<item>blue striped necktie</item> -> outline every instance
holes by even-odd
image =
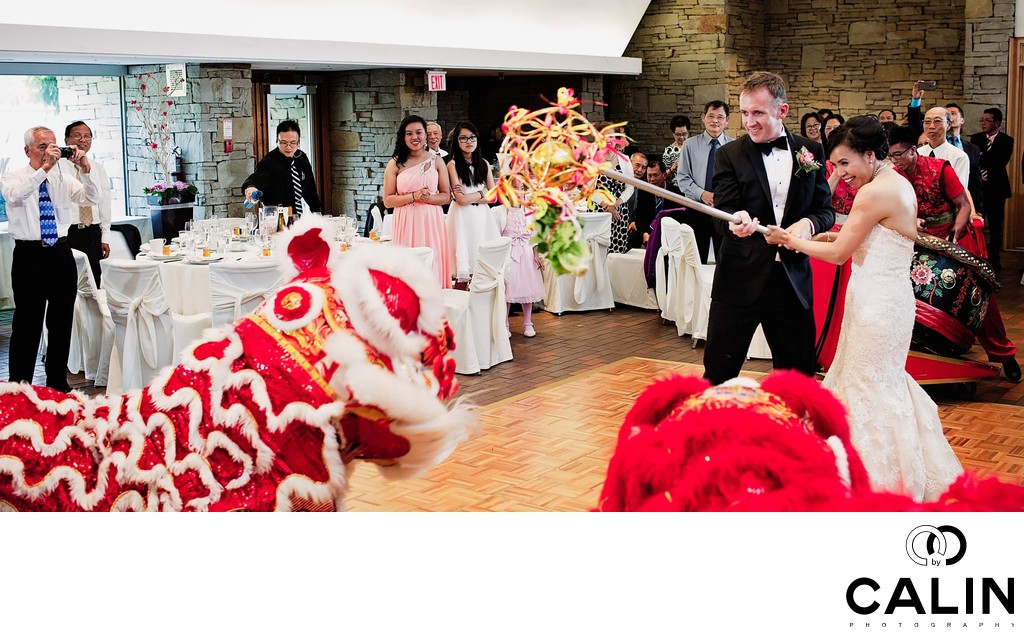
[[[39,191],[39,199],[40,221],[41,241],[47,246],[52,246],[58,241],[57,227],[54,207],[48,192],[47,182],[43,181],[40,186]]]

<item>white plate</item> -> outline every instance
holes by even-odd
[[[184,255],[172,253],[171,255],[155,254],[149,254],[148,258],[158,261],[163,261],[178,260],[182,259]]]
[[[220,261],[224,258],[221,256],[212,256],[208,257],[198,256],[191,256],[186,259],[188,263],[201,264],[207,264]]]

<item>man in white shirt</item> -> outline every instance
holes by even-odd
[[[442,158],[447,156],[448,152],[440,148],[440,144],[443,138],[443,132],[439,124],[435,122],[429,122],[426,127],[427,142],[428,148]]]
[[[91,165],[91,173],[92,179],[100,189],[100,198],[95,206],[80,205],[71,201],[71,224],[68,230],[68,242],[71,248],[87,254],[97,287],[100,285],[101,273],[100,260],[108,257],[110,253],[111,211],[111,195],[109,178],[102,164],[94,161]],[[91,149],[93,137],[90,127],[84,121],[74,121],[66,127],[64,140],[66,146],[74,146],[87,155]],[[60,159],[61,171],[77,171],[76,167],[68,159]]]
[[[25,152],[30,162],[25,167],[0,174],[0,189],[7,204],[9,232],[15,243],[11,277],[15,304],[9,352],[9,380],[32,383],[44,318],[48,332],[48,344],[45,365],[47,386],[60,391],[71,391],[66,378],[74,305],[77,292],[77,268],[66,237],[71,222],[71,203],[94,205],[99,199],[100,189],[90,176],[91,166],[82,150],[75,148],[62,149],[56,145],[55,133],[46,127],[34,127],[25,132]],[[69,158],[80,174],[59,168],[58,161],[63,156]]]
[[[945,159],[949,161],[965,188],[969,184],[970,162],[966,153],[949,143],[947,139],[947,132],[951,124],[951,119],[948,110],[939,106],[927,111],[923,120],[924,128],[924,133],[928,141],[917,150],[920,155]]]

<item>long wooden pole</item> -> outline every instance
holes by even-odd
[[[608,169],[603,169],[601,173],[608,177],[659,196],[710,216],[730,222],[739,222],[734,215],[683,196],[645,181],[639,180],[616,170]],[[756,231],[766,235],[770,233],[767,227],[759,224]]]

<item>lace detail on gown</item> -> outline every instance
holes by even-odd
[[[846,304],[836,356],[823,384],[840,398],[849,410],[852,442],[861,456],[874,488],[908,495],[919,501],[937,498],[962,472],[962,468],[944,436],[935,403],[905,370],[915,315],[915,303],[908,273],[914,250],[914,242],[895,231],[877,224],[853,256],[852,271],[847,291]]]

